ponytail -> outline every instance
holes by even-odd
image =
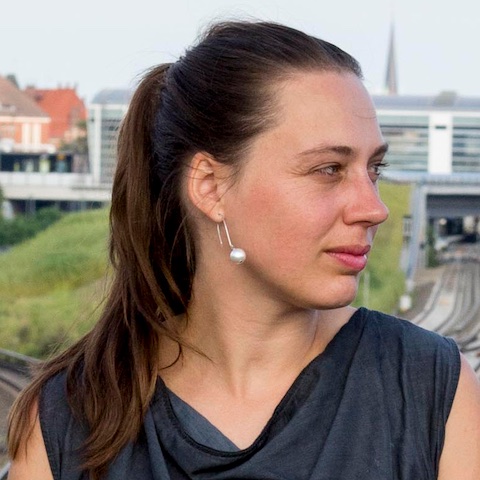
[[[155,158],[151,129],[161,102],[161,95],[169,65],[165,64],[153,69],[147,74],[135,93],[119,132],[118,163],[114,181],[110,220],[111,229],[110,256],[115,272],[110,294],[100,320],[87,335],[59,356],[44,363],[32,383],[19,396],[10,413],[8,442],[10,455],[13,459],[27,440],[25,432],[31,431],[29,416],[24,413],[33,411],[42,387],[47,380],[62,370],[67,369],[67,394],[69,403],[77,418],[86,419],[90,433],[85,443],[83,453],[83,468],[89,472],[92,479],[97,480],[105,474],[108,465],[124,446],[138,436],[145,414],[154,392],[159,369],[157,361],[160,335],[166,335],[178,341],[177,334],[167,329],[165,320],[175,315],[160,286],[166,283],[170,285],[170,297],[177,297],[177,304],[184,302],[172,278],[158,279],[166,260],[158,255],[157,240],[165,236],[158,220],[158,193],[153,192],[152,166]]]

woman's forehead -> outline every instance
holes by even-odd
[[[314,71],[312,72],[300,72],[281,82],[276,91],[276,97],[279,114],[283,116],[296,113],[305,113],[309,110],[326,115],[330,114],[351,113],[367,118],[376,117],[375,108],[371,99],[361,80],[355,75],[348,72],[326,71]]]
[[[323,143],[347,145],[351,142],[366,141],[376,143],[375,147],[382,142],[374,106],[369,95],[360,79],[353,74],[340,72],[308,72],[298,74],[282,82],[276,92],[275,106],[276,112],[276,121],[274,126],[259,136],[265,141],[271,140],[275,143],[282,144],[288,147],[298,143],[298,148],[305,149],[312,148]]]

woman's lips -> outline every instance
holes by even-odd
[[[370,246],[349,246],[347,247],[338,247],[331,249],[329,249],[326,253],[332,257],[340,263],[349,269],[355,272],[359,272],[365,268],[367,264],[367,254],[370,250]]]

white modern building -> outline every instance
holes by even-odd
[[[92,175],[94,184],[111,184],[113,180],[113,176],[116,164],[116,147],[118,131],[119,127],[128,107],[132,93],[130,90],[118,89],[107,89],[99,92],[93,99],[88,111],[88,143],[89,149],[90,171]]]
[[[465,97],[449,91],[433,96],[394,95],[374,95],[373,99],[375,104],[380,125],[384,136],[389,145],[388,161],[390,165],[389,171],[408,172],[448,175],[455,174],[480,173],[480,97]]]

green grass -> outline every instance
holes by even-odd
[[[64,288],[75,288],[97,279],[105,272],[107,253],[108,212],[104,210],[95,210],[67,215],[51,227],[40,233],[33,239],[27,241],[13,248],[6,254],[0,256],[0,299],[5,296],[12,297],[32,296],[50,293],[53,289]]]
[[[45,357],[54,350],[70,344],[88,330],[98,317],[98,304],[105,296],[108,265],[107,258],[108,210],[94,210],[80,213],[69,214],[34,238],[15,247],[0,256],[0,347],[20,352],[37,357]],[[410,187],[401,185],[381,184],[382,197],[390,210],[390,218],[379,229],[367,270],[370,274],[370,291],[367,306],[388,312],[394,311],[404,288],[404,277],[399,268],[399,260],[402,238],[402,216],[408,212]],[[356,304],[366,304],[362,280]]]
[[[1,347],[40,357],[46,355],[59,344],[69,344],[87,330],[96,319],[98,314],[95,307],[102,298],[104,291],[103,285],[106,278],[107,262],[108,213],[105,209],[66,215],[58,222],[32,239],[13,248],[8,252],[0,256],[0,323],[2,330],[0,341]]]

